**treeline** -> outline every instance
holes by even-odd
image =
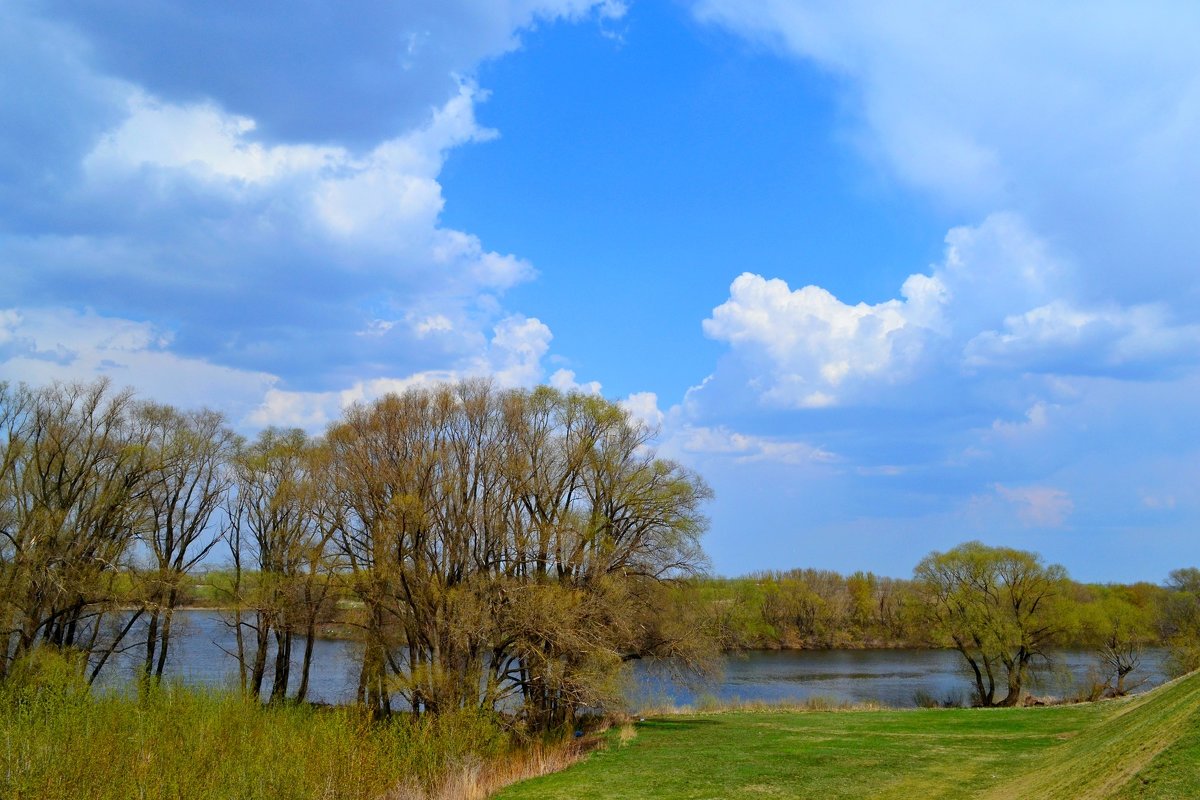
[[[1180,674],[1200,667],[1200,570],[1188,568],[1172,571],[1165,586],[1148,583],[1098,585],[1073,582],[1061,566],[1044,564],[1038,554],[970,542],[945,553],[932,553],[916,566],[913,579],[884,578],[860,571],[848,576],[825,570],[801,569],[758,573],[735,579],[704,579],[694,589],[715,615],[721,640],[727,649],[953,647],[962,654],[973,684],[978,705],[1013,705],[1023,700],[1032,667],[1051,664],[1056,649],[1071,647],[1095,651],[1099,671],[1093,695],[1122,695],[1135,686],[1137,670],[1146,647],[1166,647],[1170,655],[1169,668]]]
[[[535,730],[560,725],[580,707],[614,699],[618,666],[629,658],[696,655],[705,639],[703,617],[685,612],[672,585],[703,568],[701,505],[710,492],[698,475],[655,456],[647,431],[612,402],[548,389],[501,391],[482,381],[395,394],[352,408],[320,438],[271,428],[247,443],[213,411],[184,411],[138,400],[101,383],[0,388],[0,681],[45,648],[69,655],[92,682],[118,653],[138,653],[146,681],[161,679],[173,639],[175,615],[198,564],[224,551],[233,573],[224,589],[242,689],[278,700],[306,698],[315,627],[329,617],[335,596],[354,598],[362,646],[357,698],[377,715],[391,714],[395,697],[414,715],[464,708],[520,708],[523,719]]]
[[[724,643],[728,649],[856,649],[921,647],[929,644],[919,588],[915,580],[884,577],[861,571],[847,576],[830,570],[794,569],[758,572],[735,578],[703,578],[696,582],[696,591],[715,607]],[[1072,601],[1072,619],[1057,642],[1062,646],[1086,648],[1095,644],[1100,621],[1110,615],[1124,620],[1124,625],[1138,629],[1150,646],[1167,646],[1179,627],[1180,592],[1192,570],[1175,570],[1166,585],[1143,582],[1132,584],[1086,584],[1066,580],[1061,589]]]

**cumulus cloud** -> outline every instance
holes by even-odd
[[[974,367],[1011,367],[1064,374],[1113,374],[1153,372],[1162,367],[1175,367],[1193,364],[1200,356],[1200,324],[1173,325],[1162,305],[1143,305],[1130,308],[1109,307],[1083,310],[1065,301],[1056,301],[1004,319],[1003,330],[982,332],[967,343],[964,349],[965,364]]]
[[[653,392],[636,392],[618,402],[624,410],[635,420],[639,421],[651,430],[659,430],[662,426],[666,415],[659,409],[657,394]]]
[[[548,381],[549,385],[558,390],[570,393],[574,392],[586,394],[597,395],[601,394],[602,384],[598,381],[589,381],[581,383],[577,381],[575,371],[564,368],[560,368],[551,375]]]
[[[548,327],[538,319],[514,315],[500,321],[492,331],[492,337],[483,353],[447,369],[421,371],[404,376],[359,380],[345,388],[327,391],[311,391],[272,389],[266,392],[261,403],[246,416],[246,423],[253,426],[279,425],[318,430],[338,418],[345,409],[355,403],[369,402],[388,393],[401,393],[412,388],[429,388],[438,384],[476,377],[490,378],[500,388],[528,388],[546,379],[542,360],[548,350],[552,335]],[[594,387],[598,393],[599,383],[574,384],[574,373],[560,369],[550,381],[557,386],[586,391]],[[573,387],[561,386],[564,380],[570,380]]]
[[[745,272],[731,283],[730,297],[702,324],[707,335],[728,344],[750,378],[746,384],[765,404],[784,407],[813,408],[878,402],[881,391],[894,387],[966,378],[980,369],[1012,374],[1154,376],[1194,363],[1200,355],[1200,326],[1176,321],[1163,305],[1085,307],[1068,298],[1081,280],[1070,263],[1056,255],[1014,214],[992,214],[979,225],[958,227],[947,233],[944,259],[925,273],[911,274],[900,287],[899,298],[873,304],[843,302],[821,287],[807,286],[793,290],[783,281]]]
[[[622,4],[584,0],[521,0],[499,3],[464,2],[312,7],[300,15],[285,3],[218,9],[202,3],[101,13],[76,3],[17,4],[0,12],[0,109],[7,123],[0,131],[0,266],[7,278],[0,290],[0,360],[5,376],[34,383],[105,375],[157,399],[184,405],[218,404],[240,425],[287,424],[319,429],[349,404],[413,386],[468,376],[491,376],[501,386],[525,386],[541,380],[552,334],[544,323],[503,306],[504,291],[535,276],[532,265],[517,256],[491,251],[473,234],[443,226],[440,174],[451,150],[498,135],[476,122],[475,107],[487,97],[469,78],[480,61],[519,47],[521,30],[546,19],[619,19]],[[564,373],[557,378],[587,390],[599,389]]]
[[[436,179],[448,149],[482,135],[474,120],[475,90],[466,84],[423,127],[383,143],[361,158],[342,148],[261,144],[247,138],[254,124],[210,106],[173,107],[133,92],[128,118],[84,155],[75,213],[93,216],[83,231],[10,234],[1,260],[13,278],[0,293],[10,302],[33,299],[67,305],[88,303],[109,314],[131,319],[166,314],[178,320],[179,345],[188,351],[211,353],[232,366],[286,373],[314,384],[335,380],[329,369],[366,368],[385,361],[401,373],[426,368],[478,349],[498,315],[497,294],[534,274],[523,259],[487,251],[476,236],[440,227],[441,189]],[[382,312],[416,321],[400,328],[374,324]]]
[[[416,0],[400,3],[372,0],[362,3],[309,4],[301,10],[286,0],[219,6],[201,0],[105,7],[86,3],[52,0],[41,5],[49,16],[86,35],[88,53],[99,71],[138,85],[169,103],[183,105],[207,98],[236,115],[257,120],[264,136],[271,141],[338,142],[355,147],[367,146],[420,123],[431,106],[439,106],[454,89],[455,75],[469,74],[481,61],[515,50],[520,44],[519,32],[539,22],[593,15],[602,20],[621,17],[625,5],[611,0]]]
[[[168,14],[156,8],[100,14],[74,3],[6,7],[0,37],[0,109],[7,123],[0,132],[0,268],[8,278],[0,288],[0,304],[27,309],[92,309],[101,317],[128,320],[170,320],[173,353],[247,372],[283,375],[300,391],[336,391],[352,382],[449,369],[492,359],[493,329],[516,314],[502,303],[504,291],[536,275],[528,260],[490,250],[472,233],[443,226],[440,174],[450,150],[497,135],[476,122],[475,107],[487,97],[468,77],[480,60],[517,48],[521,30],[544,19],[620,18],[620,3],[538,0],[512,3],[383,4],[348,10],[335,5],[298,14],[278,3],[225,9],[186,2]],[[494,364],[506,383],[528,380],[527,359]],[[549,331],[526,331],[534,350],[549,342]]]
[[[820,407],[836,404],[842,387],[873,378],[889,380],[902,376],[921,355],[922,331],[938,327],[945,289],[937,279],[921,275],[910,276],[902,288],[903,300],[893,300],[874,305],[847,305],[819,286],[807,286],[792,292],[784,281],[743,272],[730,287],[730,299],[715,309],[710,319],[704,321],[704,331],[711,338],[727,341],[737,350],[761,357],[770,367],[762,395],[767,401],[803,407]]]

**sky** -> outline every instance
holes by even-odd
[[[156,401],[220,409],[243,434],[276,424],[320,432],[351,403],[459,377],[490,376],[497,385],[600,392],[655,429],[658,453],[698,471],[714,489],[706,547],[715,574],[807,567],[907,576],[923,555],[974,539],[1036,551],[1085,581],[1163,581],[1171,569],[1200,564],[1200,192],[1200,9],[1189,3],[807,2],[803,0],[483,0],[213,3],[200,0],[7,0],[0,20],[0,378],[35,385],[105,376]]]

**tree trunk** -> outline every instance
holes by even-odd
[[[270,632],[270,624],[265,614],[259,611],[256,615],[256,649],[250,677],[250,693],[256,698],[260,698],[265,672]]]
[[[313,655],[316,623],[314,618],[310,617],[307,624],[304,650],[301,668],[300,684],[296,696],[297,702],[304,702],[307,696],[309,685],[310,668]]]
[[[292,633],[282,625],[275,628],[276,651],[272,686],[270,694],[270,702],[280,702],[286,698],[287,690],[290,676]]]
[[[155,672],[156,681],[161,681],[166,665],[171,634],[174,607],[177,599],[175,589],[172,589],[168,597],[168,603],[163,618],[161,633],[161,640]]]

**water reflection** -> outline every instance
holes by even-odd
[[[634,697],[635,703],[694,705],[708,697],[721,701],[803,702],[814,698],[853,703],[875,702],[894,707],[915,707],[917,693],[923,693],[939,702],[968,702],[972,685],[961,656],[954,650],[895,649],[891,650],[840,650],[758,651],[725,657],[723,677],[709,685],[700,687],[683,684],[650,665],[639,666]],[[1095,656],[1087,651],[1067,650],[1056,653],[1054,668],[1033,670],[1029,689],[1035,694],[1060,697],[1073,695],[1096,665]],[[1167,679],[1164,669],[1165,651],[1155,649],[1146,651],[1136,677],[1145,681],[1138,690],[1147,690]]]
[[[176,612],[165,677],[198,686],[236,688],[238,683],[235,631],[219,612],[207,610],[182,610]],[[354,701],[360,663],[359,646],[352,642],[319,639],[315,641],[309,681],[308,700],[325,703],[348,703]],[[116,664],[101,673],[101,685],[115,688],[129,685],[137,674],[143,655],[141,648],[121,653]],[[299,684],[303,644],[301,639],[293,646],[292,674],[292,693]],[[269,690],[273,674],[274,652],[273,646],[268,656],[264,692]]]

